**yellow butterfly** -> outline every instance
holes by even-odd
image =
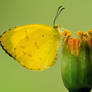
[[[61,7],[63,6],[59,6],[56,15],[53,22],[53,27],[46,25],[39,24],[35,24],[25,25],[14,28],[11,29],[1,35],[0,40],[1,47],[11,56],[15,59],[23,66],[29,69],[34,70],[42,70],[49,67],[53,65],[57,54],[57,50],[60,42],[60,37],[61,37],[59,29],[59,26],[55,24],[56,19],[59,15],[60,13],[64,8]]]

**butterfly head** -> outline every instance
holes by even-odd
[[[53,27],[53,28],[58,29],[60,26],[57,24],[56,23]]]

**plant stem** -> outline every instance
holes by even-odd
[[[91,90],[91,88],[82,88],[78,89],[69,89],[69,92],[90,92]]]

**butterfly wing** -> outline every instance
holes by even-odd
[[[15,59],[23,66],[29,69],[36,70],[42,70],[49,67],[54,63],[57,52],[57,51],[59,44],[60,36],[59,31],[58,31],[51,27],[46,25],[34,24],[30,24],[32,25],[26,25],[17,27],[10,30],[9,30],[2,35],[0,39],[1,45],[6,52]]]

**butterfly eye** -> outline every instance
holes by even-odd
[[[58,29],[59,27],[58,23],[57,25],[56,23],[54,26],[55,29]]]

